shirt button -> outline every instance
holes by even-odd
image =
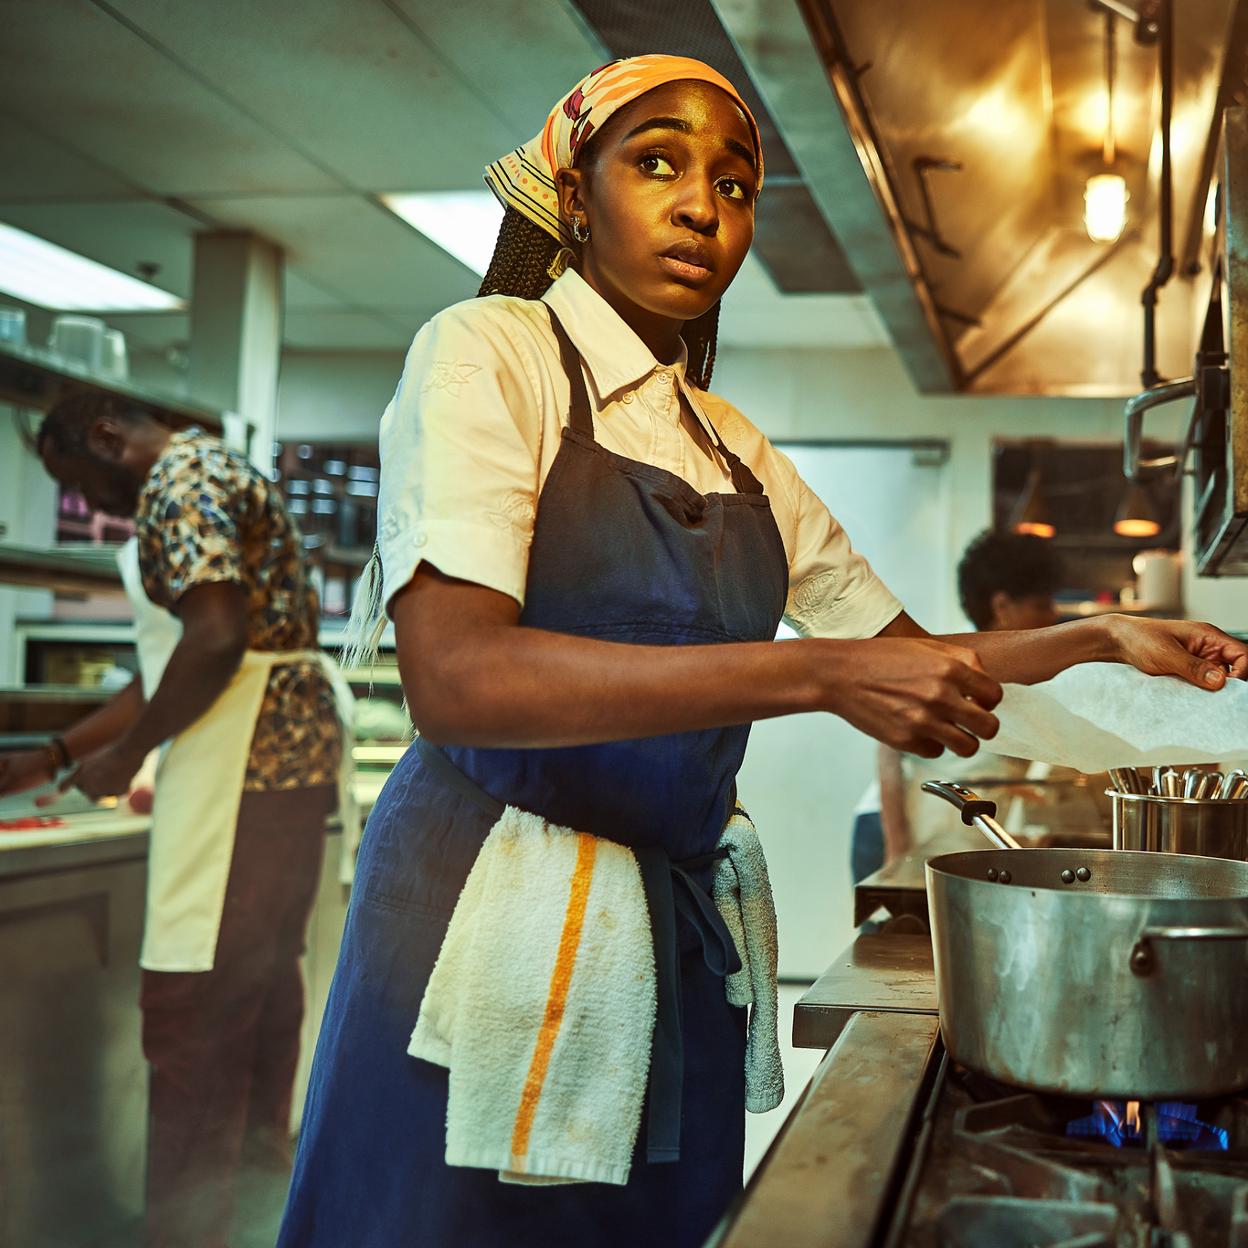
[[[632,404],[634,397],[633,391],[629,391],[624,394],[621,401],[626,404]]]
[[[414,541],[417,547],[422,547],[427,543],[428,539],[427,534],[422,530],[416,533]]]

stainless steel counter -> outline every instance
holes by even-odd
[[[931,946],[928,935],[861,935],[812,986],[794,1007],[793,1038],[794,1047],[830,1049],[856,1012],[867,1011],[936,1017],[937,1007]]]
[[[711,1242],[718,1248],[864,1248],[875,1241],[879,1209],[888,1203],[898,1153],[919,1109],[920,1083],[939,1033],[930,939],[926,934],[901,935],[897,933],[860,935],[801,998],[794,1009],[793,1040],[795,1046],[829,1050],[737,1204]]]
[[[64,827],[0,834],[0,1092],[0,1246],[18,1248],[101,1248],[135,1244],[144,1202],[148,1075],[141,1049],[138,963],[144,912],[149,821],[145,817],[98,812],[68,815]],[[331,828],[319,892],[310,920],[304,968],[307,1006],[295,1093],[296,1118],[301,1109],[311,1056],[337,956],[349,892],[338,880],[340,833]]]
[[[57,829],[63,836],[12,834],[14,841],[0,851],[0,1032],[0,1155],[3,1159],[5,1197],[0,1203],[0,1243],[30,1248],[60,1248],[103,1243],[138,1220],[143,1206],[148,1073],[140,1049],[137,965],[143,917],[147,842],[145,830],[81,837]]]
[[[861,1012],[853,1015],[819,1068],[737,1204],[711,1243],[716,1248],[862,1248],[874,1242],[878,1211],[893,1181],[895,1157],[920,1107],[920,1080],[937,1039],[938,1020],[925,1014]]]
[[[112,862],[138,858],[146,862],[149,820],[139,817],[127,821],[115,831],[82,833],[71,827],[51,830],[46,840],[23,839],[19,842],[14,834],[0,832],[0,881],[16,876],[81,869]]]

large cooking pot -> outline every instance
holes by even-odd
[[[947,854],[928,860],[926,875],[941,1028],[946,1048],[957,1061],[1002,1081],[1041,1091],[1089,1098],[1198,1100],[1248,1086],[1248,863],[1187,855],[1109,850],[1020,849],[994,820],[996,806],[957,784],[931,782],[922,787],[959,807],[964,820],[1008,848]]]

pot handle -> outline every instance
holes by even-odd
[[[1130,954],[1130,968],[1136,975],[1150,974],[1155,965],[1155,956],[1152,946],[1153,941],[1198,941],[1202,942],[1244,940],[1248,942],[1248,927],[1182,926],[1156,926],[1143,929]]]
[[[956,808],[964,824],[976,827],[1000,849],[1019,849],[1020,845],[995,819],[997,807],[991,800],[982,798],[972,790],[953,781],[929,781],[922,782],[921,791],[942,798]]]

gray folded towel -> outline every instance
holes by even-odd
[[[778,1002],[777,985],[778,939],[774,901],[762,847],[754,824],[739,804],[722,832],[718,846],[728,849],[728,857],[720,861],[712,884],[712,897],[734,940],[743,967],[725,979],[729,1003],[750,1007],[746,1054],[746,1109],[755,1113],[767,1112],[781,1103],[784,1093],[783,1069],[778,1044]]]

